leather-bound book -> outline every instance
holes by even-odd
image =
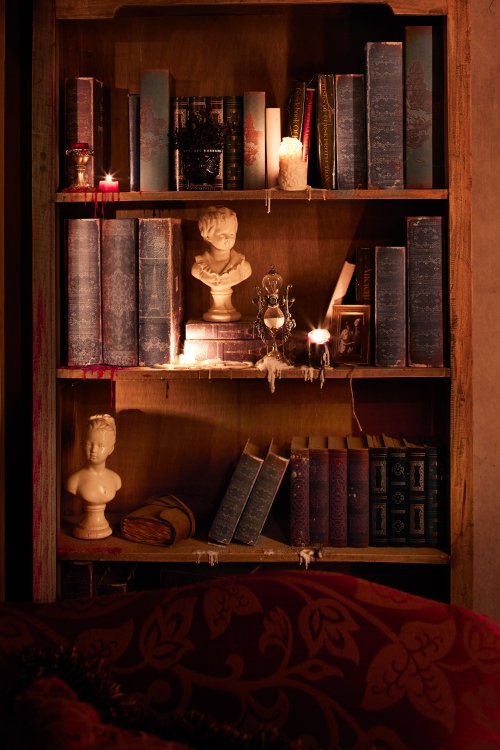
[[[138,281],[137,258],[137,219],[108,219],[102,222],[102,307],[103,329],[103,362],[108,365],[130,367],[138,365]]]
[[[170,99],[174,94],[174,83],[170,71],[166,69],[143,69],[140,74],[140,191],[160,192],[169,190],[169,170],[170,152],[169,147],[170,125]]]
[[[224,122],[223,102],[223,96],[207,96],[207,108],[211,117],[216,123],[221,124]],[[223,190],[224,186],[224,151],[221,152],[219,163],[219,170],[212,185],[212,190]]]
[[[129,159],[129,191],[140,191],[140,95],[136,93],[128,93],[128,137]]]
[[[290,545],[295,546],[305,546],[309,544],[309,461],[308,440],[307,436],[293,436],[290,449]]]
[[[245,91],[243,95],[243,184],[245,189],[260,189],[265,188],[266,180],[265,137],[265,119],[266,95],[264,91]]]
[[[380,435],[367,435],[367,441],[369,448],[369,468],[370,472],[369,495],[370,525],[370,546],[387,546],[389,537],[388,528],[388,448],[383,445]]]
[[[106,111],[105,90],[102,82],[92,77],[73,77],[67,79],[65,83],[64,114],[65,150],[77,143],[87,143],[94,152],[87,164],[88,183],[97,188],[99,180],[107,170],[109,166],[109,151],[107,147],[109,143],[105,133],[106,125]],[[74,165],[69,158],[63,155],[63,162],[66,166],[66,188],[74,182],[76,175]]]
[[[388,501],[389,523],[389,545],[394,546],[406,546],[409,541],[409,508],[408,491],[409,493],[407,451],[400,439],[383,435],[383,441],[388,450]]]
[[[361,74],[337,74],[335,78],[336,98],[336,108],[335,113],[337,189],[352,189],[367,188],[366,124],[366,113],[365,76]]]
[[[181,331],[183,315],[183,242],[181,220],[174,218],[158,218],[154,219],[139,219],[139,365],[150,366],[174,362],[180,352],[181,344]]]
[[[374,251],[372,247],[358,247],[356,250],[355,263],[355,296],[356,304],[373,304],[374,298]]]
[[[287,127],[285,132],[288,137],[296,138],[302,141],[302,130],[304,117],[304,113],[306,93],[306,84],[304,81],[294,80],[291,85],[287,107]]]
[[[409,188],[425,189],[443,186],[444,172],[444,95],[443,46],[442,31],[430,25],[406,26],[404,48],[405,58],[405,185]]]
[[[66,224],[67,246],[67,341],[68,352],[67,361],[69,366],[83,367],[102,363],[102,316],[101,293],[101,224],[99,219],[67,219]]]
[[[316,139],[318,154],[320,185],[322,189],[332,189],[336,187],[335,144],[335,75],[330,73],[319,73],[317,77],[316,110]]]
[[[375,334],[375,365],[383,367],[402,367],[406,365],[406,264],[405,260],[406,250],[404,246],[376,246],[375,251],[375,314],[374,318]]]
[[[310,436],[308,441],[309,457],[309,537],[311,545],[329,545],[329,455],[327,438],[319,436]]]
[[[251,545],[256,544],[263,529],[271,508],[284,476],[289,463],[289,452],[272,440],[259,473],[245,505],[234,535],[235,540]]]
[[[365,439],[361,436],[347,436],[347,475],[348,509],[348,545],[354,547],[369,547],[369,451]]]
[[[348,512],[347,487],[347,447],[345,438],[341,436],[328,436],[329,470],[329,546],[336,547],[346,547],[348,542],[348,524],[347,520]]]
[[[444,543],[444,524],[442,478],[442,452],[439,446],[433,441],[428,439],[424,439],[423,443],[425,447],[425,482],[427,497],[427,510],[425,518],[425,523],[426,527],[425,532],[426,542],[428,546],[438,547]]]
[[[228,190],[239,190],[243,188],[243,97],[240,95],[227,95],[223,97],[223,104],[224,122],[230,126],[230,131],[225,140],[224,147],[224,187]]]
[[[403,76],[403,42],[381,41],[367,43],[365,47],[366,75],[367,165],[367,188],[383,189],[404,187]]]
[[[172,132],[184,126],[189,112],[190,100],[188,96],[173,96],[171,99],[171,118]],[[182,165],[182,160],[179,148],[172,146],[172,167],[171,171],[172,183],[172,189],[178,191],[187,190],[187,182],[183,174]]]
[[[425,447],[407,438],[403,438],[403,442],[406,448],[408,469],[408,508],[409,512],[408,531],[408,542],[410,546],[422,546],[426,544],[426,537],[425,533],[427,509],[427,488],[425,482],[425,464],[426,452]]]
[[[240,455],[218,509],[212,523],[208,534],[209,538],[222,544],[230,544],[244,508],[264,461],[263,450],[249,439]]]
[[[406,218],[407,240],[407,251],[408,337],[408,365],[415,367],[444,367],[444,294],[443,253],[443,216],[420,216]]]

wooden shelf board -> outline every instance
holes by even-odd
[[[266,373],[254,367],[236,368],[227,367],[201,368],[185,368],[178,366],[153,368],[149,367],[115,368],[102,365],[85,368],[71,367],[59,367],[56,374],[59,379],[92,380],[135,380],[140,381],[163,380],[203,380],[266,379]],[[449,368],[386,368],[357,366],[352,368],[348,367],[329,367],[324,370],[325,379],[355,379],[434,378],[444,379],[449,378],[451,373]],[[281,372],[281,379],[306,379],[310,369],[305,367],[292,367]],[[313,374],[314,380],[319,380],[320,370],[315,370]]]
[[[134,192],[122,191],[118,193],[80,192],[58,192],[55,197],[55,203],[93,203],[96,198],[99,203],[104,199],[108,204],[125,203],[191,202],[196,201],[261,201],[265,205],[276,200],[308,201],[369,200],[446,200],[448,196],[448,189],[390,189],[326,190],[313,188],[305,191],[284,191],[279,189],[265,190],[181,191],[151,192]]]

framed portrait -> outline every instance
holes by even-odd
[[[334,305],[332,309],[331,334],[332,349],[331,354],[331,361],[335,363],[358,364],[370,364],[370,305]]]

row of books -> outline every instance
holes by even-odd
[[[180,351],[183,314],[183,266],[184,256],[181,220],[173,218],[81,219],[66,219],[66,277],[67,365],[79,367],[104,364],[111,366],[152,366],[174,362]]]
[[[295,546],[319,545],[336,547],[397,546],[437,546],[442,543],[443,503],[440,480],[442,470],[440,452],[437,446],[424,441],[386,436],[366,435],[362,436],[294,436],[291,443],[290,458],[290,543]]]
[[[310,147],[313,143],[317,158],[310,158],[309,180],[311,184],[325,189],[394,188],[431,188],[443,185],[443,76],[436,30],[431,26],[406,26],[404,41],[367,42],[364,50],[365,68],[363,73],[319,73],[312,81],[293,81],[288,107],[288,134],[303,141],[305,152],[311,157]]]

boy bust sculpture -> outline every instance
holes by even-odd
[[[106,467],[106,461],[109,455],[113,452],[116,439],[116,427],[114,418],[107,414],[90,416],[87,427],[85,445],[86,465],[68,477],[65,483],[65,490],[81,498],[83,505],[83,516],[80,522],[73,530],[73,536],[82,539],[100,539],[111,535],[112,530],[104,514],[105,505],[112,500],[122,485],[121,479],[117,473]]]
[[[241,314],[231,303],[232,287],[248,278],[252,271],[250,264],[245,260],[245,256],[234,250],[238,224],[236,213],[227,207],[221,206],[210,206],[203,211],[199,217],[198,226],[201,236],[208,244],[208,249],[196,257],[191,271],[193,276],[210,287],[212,305],[203,315],[204,320],[214,322],[224,322],[237,320],[241,319]]]

